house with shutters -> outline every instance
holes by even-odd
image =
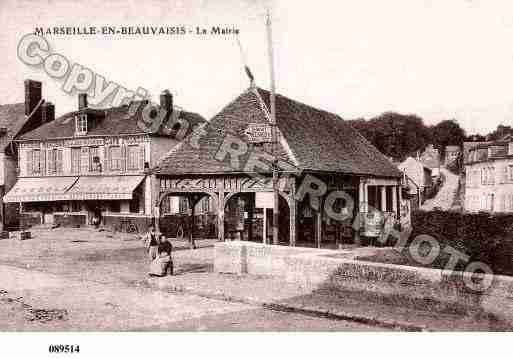
[[[154,222],[154,180],[148,171],[163,155],[167,153],[198,125],[205,121],[197,114],[181,110],[174,106],[172,94],[166,90],[160,96],[160,105],[153,104],[148,101],[139,101],[117,107],[101,109],[94,109],[88,106],[87,94],[78,94],[78,109],[56,118],[54,106],[47,102],[42,105],[40,126],[19,136],[15,141],[18,149],[19,176],[15,185],[3,198],[4,203],[17,203],[20,208],[22,225],[26,227],[38,224],[73,226],[101,225],[122,230],[135,227],[138,231],[143,231]],[[41,100],[41,82],[27,81],[26,96],[30,107]]]
[[[13,142],[16,137],[39,126],[42,123],[40,113],[42,101],[35,103],[24,102],[0,105],[0,199],[13,187],[17,180],[18,157],[17,148]],[[16,228],[18,224],[19,212],[19,208],[17,204],[9,203],[0,203],[0,230],[12,228]],[[36,85],[33,91],[41,91]],[[29,84],[25,83],[26,87]]]
[[[505,137],[497,141],[491,141],[475,144],[467,151],[464,159],[465,169],[465,195],[464,208],[466,211],[473,212],[483,211],[492,213],[503,212],[513,212],[513,139],[510,137]]]

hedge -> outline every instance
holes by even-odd
[[[412,233],[410,240],[421,234],[427,234],[437,239],[442,249],[448,245],[470,256],[470,261],[480,261],[486,263],[497,274],[513,275],[513,214],[497,214],[491,215],[487,213],[465,213],[434,210],[436,211],[417,211],[412,214]]]

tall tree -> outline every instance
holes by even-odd
[[[445,147],[449,145],[454,145],[461,146],[466,137],[465,132],[459,125],[456,120],[453,119],[449,120],[445,120],[440,122],[431,128],[431,135],[434,147],[438,149],[442,157],[445,155]]]
[[[369,120],[359,119],[348,122],[357,130],[382,153],[395,159],[401,160],[410,155],[416,154],[415,152],[423,150],[431,141],[429,128],[424,125],[422,118],[415,115],[405,115],[393,112],[387,112]]]

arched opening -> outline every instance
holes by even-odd
[[[218,200],[216,195],[212,193],[198,192],[170,192],[161,196],[159,203],[159,231],[169,238],[186,241],[190,242],[190,247],[195,248],[197,239],[214,239],[218,237],[217,229],[217,216]]]
[[[272,244],[273,242],[273,209],[272,192],[239,192],[228,195],[225,200],[225,238],[229,240],[244,240]],[[288,245],[290,242],[290,209],[287,201],[280,193],[279,200],[279,204],[278,235],[280,244]]]

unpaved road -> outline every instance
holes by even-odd
[[[459,177],[451,172],[445,168],[441,167],[440,172],[445,176],[445,180],[442,186],[439,191],[434,198],[428,200],[420,207],[424,210],[432,210],[436,207],[438,207],[442,210],[450,210],[454,203],[458,188]]]
[[[310,317],[302,314],[278,312],[251,305],[181,293],[171,293],[148,285],[146,255],[139,241],[134,238],[110,236],[106,233],[82,230],[33,231],[34,238],[24,241],[0,240],[0,331],[29,331],[138,330],[334,330],[341,331],[384,330],[379,328],[352,322]],[[202,241],[199,249],[192,251],[182,247],[177,242],[175,255],[178,275],[183,278],[191,274],[208,274],[212,269],[213,249],[208,241]]]

